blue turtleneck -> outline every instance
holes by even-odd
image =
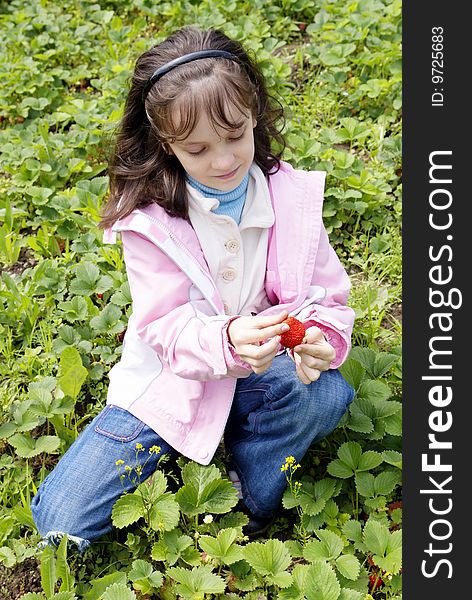
[[[240,184],[235,188],[226,192],[203,185],[188,174],[186,176],[187,180],[191,186],[201,192],[203,196],[217,199],[219,202],[219,206],[211,211],[217,214],[223,214],[232,217],[239,226],[246,197],[249,179],[249,173],[247,173]]]

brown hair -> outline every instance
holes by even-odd
[[[160,44],[143,53],[137,60],[114,148],[109,162],[110,196],[102,212],[101,227],[109,227],[118,219],[126,216],[136,209],[156,202],[172,215],[188,219],[188,206],[184,171],[177,158],[166,151],[166,142],[185,139],[192,131],[203,109],[212,124],[234,130],[238,125],[232,122],[226,111],[228,105],[235,105],[243,115],[247,110],[258,121],[254,130],[255,152],[254,160],[266,175],[280,167],[280,156],[286,144],[277,125],[279,120],[283,123],[283,111],[267,93],[263,76],[255,63],[239,43],[230,39],[220,31],[211,29],[203,31],[193,26],[181,28]],[[157,68],[176,58],[195,51],[209,49],[225,50],[236,56],[238,61],[222,58],[203,58],[177,67],[167,73],[152,86],[144,103],[141,94],[150,77]],[[276,154],[270,149],[273,139],[280,144],[281,150]],[[171,118],[176,108],[180,114],[177,127]]]

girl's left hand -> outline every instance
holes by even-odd
[[[332,345],[327,342],[321,330],[317,326],[313,326],[306,329],[305,337],[302,343],[293,348],[297,374],[302,383],[308,384],[318,379],[322,371],[327,371],[330,367],[330,365],[336,356],[336,352]]]

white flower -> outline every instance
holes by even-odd
[[[213,522],[213,516],[210,514],[204,517],[203,521],[205,524],[209,524]]]

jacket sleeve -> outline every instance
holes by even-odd
[[[189,279],[169,257],[144,236],[132,231],[122,231],[121,235],[128,278],[133,304],[133,312],[138,336],[157,353],[176,375],[187,379],[200,380],[220,379],[226,377],[247,377],[251,372],[250,366],[230,350],[226,330],[232,317],[225,315],[213,315],[208,303]]]
[[[301,310],[297,316],[307,326],[317,326],[322,330],[327,340],[334,348],[337,355],[331,364],[331,368],[337,368],[347,359],[351,346],[351,337],[355,315],[353,309],[346,305],[350,289],[350,283],[349,278],[334,250],[330,244],[326,230],[322,224],[312,281],[314,287],[320,286],[326,290],[326,294],[322,300],[307,306]]]

